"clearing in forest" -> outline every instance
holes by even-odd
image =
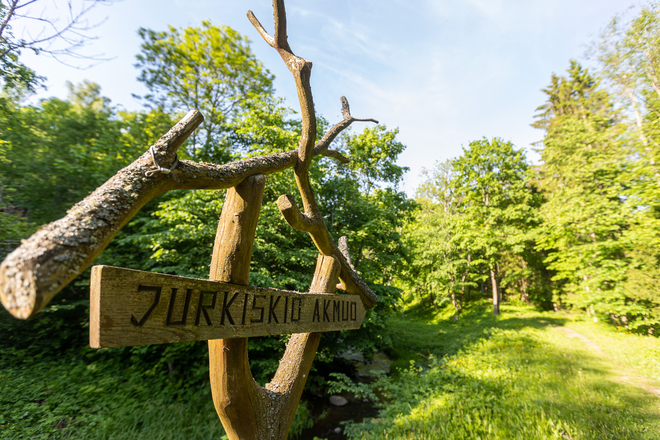
[[[395,378],[382,378],[371,387],[380,389],[387,400],[378,418],[365,423],[350,425],[347,430],[351,438],[374,439],[660,439],[660,339],[624,333],[602,323],[587,322],[568,314],[535,311],[532,307],[505,305],[501,316],[494,318],[487,302],[469,306],[455,324],[449,309],[437,311],[415,307],[410,308],[405,318],[396,317],[390,327],[396,361],[400,374]]]

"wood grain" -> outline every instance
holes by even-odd
[[[90,346],[98,348],[261,336],[283,334],[333,331],[359,328],[365,316],[365,310],[358,296],[303,293],[240,285],[132,270],[107,266],[95,266],[92,270],[90,309]]]

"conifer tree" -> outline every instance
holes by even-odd
[[[544,221],[538,244],[539,249],[549,251],[548,267],[556,273],[554,279],[560,282],[555,292],[557,301],[588,309],[611,313],[624,307],[626,303],[622,287],[628,262],[625,253],[626,242],[624,234],[631,220],[631,213],[622,196],[624,192],[623,178],[628,154],[622,133],[622,129],[610,95],[599,86],[599,80],[575,61],[571,61],[566,77],[552,76],[551,85],[542,91],[548,95],[548,102],[540,107],[534,127],[546,129],[541,152],[542,164],[538,167],[537,183],[548,200],[540,210]]]

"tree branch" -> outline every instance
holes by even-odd
[[[340,99],[342,104],[342,112],[344,119],[329,129],[320,141],[316,143],[315,148],[327,149],[332,142],[336,137],[340,133],[354,122],[358,121],[365,122],[373,122],[378,124],[378,121],[374,119],[358,119],[351,116],[350,111],[349,104],[346,98],[343,95]]]
[[[13,15],[14,15],[17,8],[17,4],[20,0],[13,0],[8,3],[7,9],[8,11],[5,16],[1,24],[0,25],[0,37],[2,37],[2,34],[7,26]],[[37,0],[32,0],[35,1]]]
[[[57,55],[65,55],[80,59],[84,58],[96,61],[106,60],[96,55],[83,55],[76,53],[75,49],[82,47],[87,40],[96,39],[81,32],[90,30],[102,24],[105,20],[92,25],[82,21],[83,17],[91,10],[99,4],[110,4],[117,0],[91,0],[89,6],[82,6],[76,13],[73,9],[71,0],[66,3],[69,11],[68,18],[63,26],[58,27],[53,19],[43,17],[45,9],[39,16],[31,14],[29,9],[24,13],[19,14],[18,10],[37,2],[37,0],[30,0],[21,4],[21,0],[12,0],[7,7],[7,12],[0,26],[0,37],[6,47],[0,54],[2,58],[8,53],[18,51],[22,49],[32,49],[49,55],[61,62]],[[18,19],[25,19],[45,22],[44,26],[34,38],[28,33],[29,38],[25,40],[12,38],[11,32],[9,38],[1,36],[11,21]],[[56,40],[60,40],[69,46],[59,49],[50,49],[50,44]]]
[[[321,254],[335,256],[341,263],[341,288],[353,294],[359,294],[366,308],[372,308],[377,301],[377,297],[349,264],[332,240],[316,202],[309,178],[309,169],[314,150],[324,151],[341,131],[350,125],[355,119],[350,116],[350,110],[346,98],[342,97],[342,111],[344,120],[332,127],[319,143],[314,145],[317,127],[310,81],[312,62],[294,55],[288,43],[286,33],[286,17],[283,0],[273,0],[275,28],[275,38],[270,37],[251,11],[247,16],[268,44],[276,49],[293,75],[301,108],[302,122],[302,131],[298,151],[298,160],[295,167],[295,176],[305,212],[301,212],[291,195],[282,195],[278,200],[278,206],[286,221],[295,229],[309,233]]]
[[[69,282],[87,268],[105,248],[120,229],[148,202],[164,192],[175,189],[224,189],[236,186],[247,177],[257,174],[269,174],[294,167],[297,161],[297,150],[257,157],[222,165],[194,162],[182,160],[173,172],[179,178],[177,182],[163,173],[156,173],[150,177],[145,174],[155,168],[149,150],[130,165],[123,169],[89,196],[71,208],[65,217],[43,227],[11,253],[0,265],[0,301],[14,316],[25,319],[35,315]],[[177,124],[154,144],[156,161],[161,167],[170,168],[175,159],[177,149],[204,119],[198,111],[191,111]],[[313,155],[342,156],[338,151],[315,149]]]

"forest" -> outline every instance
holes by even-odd
[[[341,424],[342,438],[551,438],[563,439],[660,438],[660,342],[660,3],[652,2],[630,15],[614,18],[591,44],[587,60],[567,60],[565,72],[550,73],[534,118],[541,140],[534,147],[540,159],[535,163],[505,136],[468,140],[460,156],[429,166],[413,198],[401,188],[407,168],[396,163],[406,146],[397,139],[398,131],[383,124],[357,124],[338,137],[331,146],[351,161],[345,164],[325,156],[311,162],[310,179],[323,217],[334,242],[346,235],[356,269],[380,299],[357,331],[325,332],[289,438],[306,438],[319,415],[314,402],[333,393],[374,404],[372,418]],[[232,28],[204,22],[187,28],[139,29],[142,44],[136,58],[140,81],[146,88],[141,111],[127,111],[104,97],[100,86],[91,81],[68,85],[69,96],[26,103],[45,78],[21,63],[21,44],[6,25],[10,18],[5,2],[0,3],[0,212],[0,261],[42,226],[63,217],[72,206],[142,154],[192,107],[203,113],[206,119],[178,151],[179,158],[216,164],[296,149],[302,128],[301,115],[274,92],[273,74],[254,56],[249,39]],[[22,322],[0,309],[0,439],[90,438],[224,438],[208,389],[207,343],[197,342],[92,350],[88,345],[90,269],[75,279],[35,318]],[[94,263],[206,279],[225,191],[175,190],[157,197],[132,218]],[[268,175],[250,269],[250,285],[308,292],[318,252],[308,235],[290,228],[275,204],[280,194],[298,194],[292,172]],[[260,385],[271,380],[287,341],[286,335],[249,339],[250,367]],[[635,391],[606,381],[608,367],[577,339],[566,342],[550,330],[557,326],[585,335],[644,384]],[[377,374],[368,381],[357,379],[345,352],[384,353],[393,360],[391,375]],[[333,122],[318,114],[319,139]],[[581,377],[582,382],[563,381],[561,374]]]

